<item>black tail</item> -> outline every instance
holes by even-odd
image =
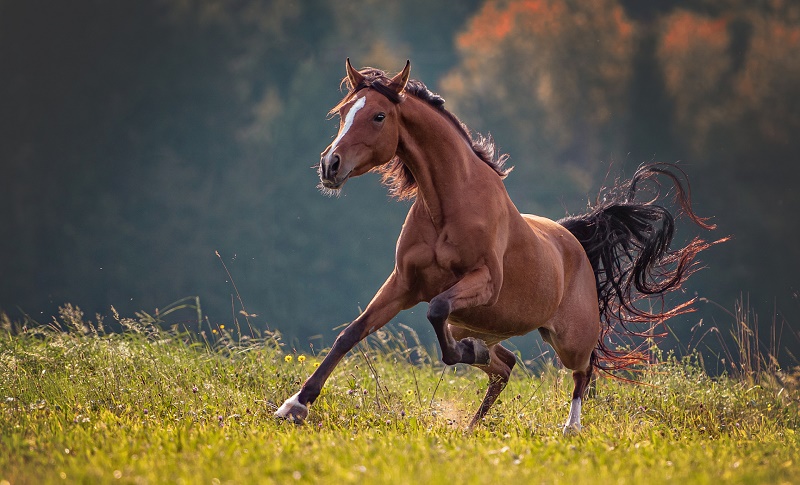
[[[661,300],[661,311],[644,310],[634,304],[639,300],[663,296],[680,288],[686,279],[699,268],[694,260],[699,253],[726,238],[709,243],[697,237],[680,249],[671,249],[675,226],[675,218],[665,207],[655,204],[660,197],[660,187],[655,177],[661,175],[670,179],[675,190],[674,198],[680,207],[681,212],[702,228],[710,230],[716,228],[704,219],[695,215],[691,207],[688,179],[682,170],[672,164],[651,164],[641,166],[630,180],[617,182],[613,187],[601,191],[595,204],[587,214],[568,217],[558,222],[570,231],[582,244],[594,269],[603,331],[596,350],[595,366],[604,370],[618,370],[647,360],[646,353],[636,350],[614,350],[608,346],[609,333],[615,333],[630,336],[653,337],[653,327],[671,317],[692,311],[693,299],[666,310]],[[638,202],[634,200],[640,185],[647,181],[653,182],[655,192],[652,199],[646,202]],[[636,331],[630,328],[629,323],[650,324],[646,331]]]

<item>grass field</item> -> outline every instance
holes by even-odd
[[[414,334],[400,328],[371,337],[341,363],[312,408],[307,424],[299,426],[273,419],[274,407],[297,390],[321,356],[287,353],[275,335],[246,339],[221,326],[193,336],[159,328],[150,315],[118,319],[126,331],[107,334],[97,322],[87,322],[77,308],[67,306],[54,324],[23,329],[4,318],[0,333],[0,484],[77,483],[437,483],[456,484],[521,483],[800,483],[800,373],[776,369],[757,375],[709,377],[695,360],[668,358],[637,375],[641,385],[600,378],[595,397],[585,402],[582,435],[565,439],[560,431],[567,414],[572,383],[570,373],[549,365],[533,371],[518,365],[500,401],[474,434],[463,431],[484,392],[487,381],[481,372],[462,366],[445,368],[413,340]]]

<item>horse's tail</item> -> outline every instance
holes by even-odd
[[[594,270],[598,294],[602,331],[596,350],[595,367],[606,371],[622,369],[648,360],[647,354],[639,348],[621,350],[610,348],[610,333],[648,338],[665,334],[654,334],[653,327],[671,317],[693,311],[694,298],[670,309],[664,309],[663,295],[679,289],[685,280],[699,268],[694,260],[698,253],[728,238],[710,242],[695,238],[679,249],[671,249],[675,226],[675,217],[663,206],[656,204],[660,195],[656,176],[660,175],[670,179],[675,190],[674,198],[683,214],[704,229],[710,230],[716,227],[694,214],[691,205],[688,178],[682,170],[672,164],[651,164],[640,166],[630,180],[616,182],[613,187],[601,190],[597,200],[586,214],[568,217],[558,222],[574,234],[583,246]],[[640,185],[647,181],[653,182],[656,189],[652,199],[646,202],[638,202],[634,200]],[[660,311],[643,308],[635,302],[661,296]],[[633,330],[631,323],[646,324],[646,330]]]

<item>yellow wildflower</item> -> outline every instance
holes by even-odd
[[[301,355],[298,356],[297,359],[299,363],[303,363],[306,359],[306,356],[301,354]]]
[[[292,355],[286,355],[284,358],[285,362],[292,362],[293,358]]]

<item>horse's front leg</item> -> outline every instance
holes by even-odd
[[[470,336],[456,342],[447,324],[447,319],[452,312],[463,309],[493,303],[497,298],[500,285],[493,281],[488,267],[482,266],[466,275],[451,288],[433,298],[430,302],[427,316],[434,329],[442,351],[442,361],[449,366],[459,363],[475,365],[488,365],[490,361],[490,353],[486,343]]]
[[[308,407],[319,395],[324,384],[340,360],[359,342],[375,331],[382,327],[402,310],[411,307],[416,302],[411,302],[407,291],[398,284],[395,273],[392,273],[362,314],[342,331],[338,336],[329,352],[320,365],[306,381],[298,392],[284,402],[274,415],[297,423],[303,422],[308,414]]]

